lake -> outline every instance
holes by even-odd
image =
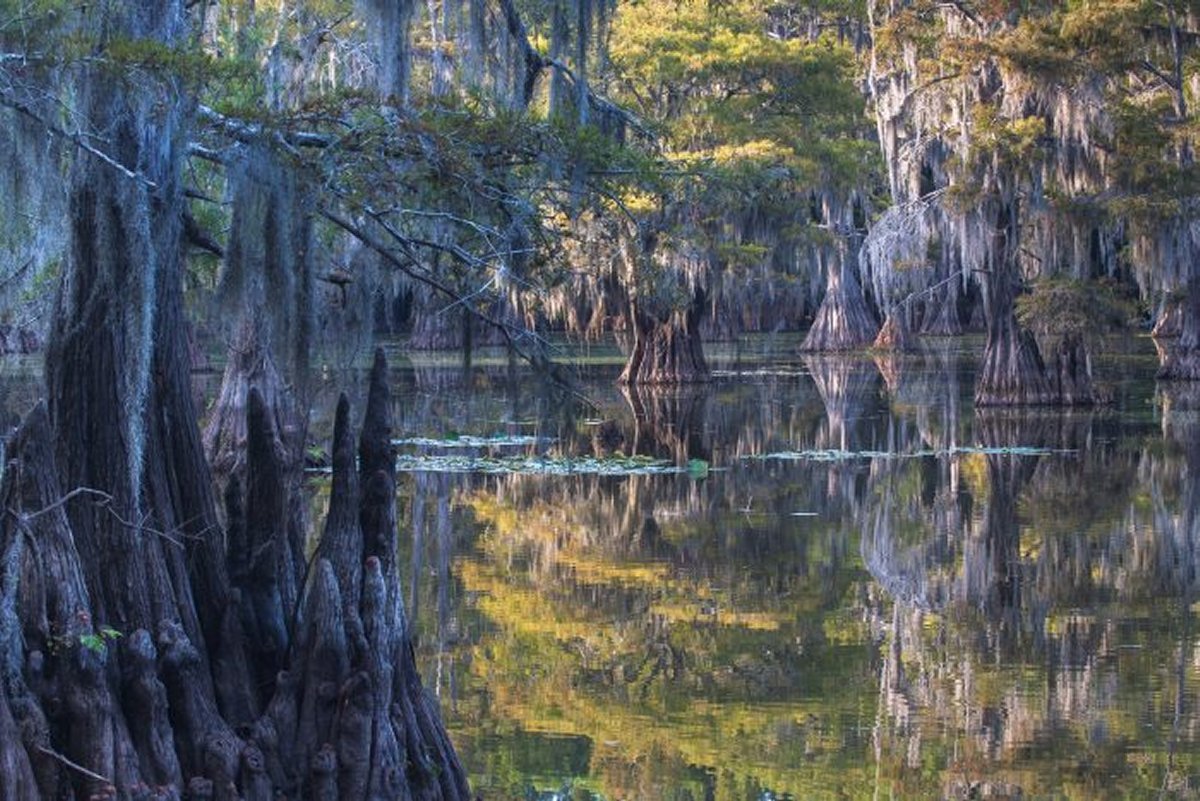
[[[715,380],[707,387],[629,392],[614,386],[620,363],[610,348],[580,353],[577,396],[547,389],[525,368],[478,359],[470,369],[426,356],[396,370],[404,551],[416,592],[410,603],[425,683],[435,692],[476,791],[488,799],[733,799],[943,797],[1179,797],[1200,793],[1196,566],[1200,541],[1200,392],[1154,385],[1155,354],[1148,338],[1113,341],[1096,368],[1115,401],[1096,410],[974,410],[971,400],[979,341],[933,342],[920,354],[891,357],[800,357],[790,337],[712,347]]]
[[[574,349],[577,393],[550,389],[528,369],[482,351],[466,370],[451,356],[391,353],[400,462],[401,546],[422,675],[435,694],[476,791],[485,799],[555,799],[1062,798],[1200,797],[1200,593],[1200,388],[1155,385],[1155,348],[1143,337],[1113,340],[1096,366],[1115,402],[1098,410],[974,410],[971,400],[979,340],[931,341],[921,353],[902,356],[800,357],[792,336],[710,347],[715,379],[705,387],[631,392],[614,385],[621,361],[612,346]],[[6,425],[39,394],[36,369],[24,364],[0,382],[0,404]],[[335,390],[349,386],[361,414],[361,379],[330,370],[314,403],[313,435],[327,441]],[[324,479],[314,473],[314,523],[320,523]],[[199,376],[198,393],[212,395],[220,375]]]

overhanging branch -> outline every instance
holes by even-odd
[[[458,292],[423,269],[417,269],[422,262],[413,247],[417,244],[393,229],[387,231],[394,241],[394,250],[361,226],[332,209],[321,208],[321,216],[348,233],[406,275],[444,295],[453,301],[452,305],[461,305],[475,318],[499,331],[509,348],[533,367],[545,373],[558,383],[568,388],[571,384],[546,354],[548,343],[534,331],[514,326],[489,315],[476,306],[472,297]],[[527,341],[533,342],[534,348],[526,348],[521,345]]]
[[[80,133],[68,131],[45,119],[26,104],[6,93],[0,93],[0,105],[9,108],[39,124],[49,133],[74,145],[81,150],[98,159],[125,177],[140,183],[153,190],[158,190],[158,184],[140,172],[130,169],[112,157],[90,144]]]

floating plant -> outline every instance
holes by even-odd
[[[865,459],[902,459],[973,454],[992,455],[1035,456],[1076,453],[1068,449],[1055,449],[1031,446],[991,447],[973,446],[955,446],[947,449],[898,452],[867,450],[854,451],[838,449],[824,449],[776,452],[744,456],[745,460],[815,461],[826,462]]]
[[[426,472],[449,473],[569,475],[586,474],[609,475],[672,474],[688,472],[688,467],[680,467],[671,462],[644,456],[617,456],[604,458],[584,457],[522,456],[416,455],[404,454],[397,458],[397,470],[403,472]]]
[[[444,438],[420,437],[410,437],[391,440],[394,445],[406,445],[422,447],[457,448],[520,447],[551,444],[557,440],[553,438],[528,435],[507,435],[479,436],[453,434]]]

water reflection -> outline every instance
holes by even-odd
[[[1108,365],[1118,405],[1084,414],[974,412],[970,401],[974,364],[951,349],[858,359],[786,358],[720,364],[713,387],[672,392],[621,391],[610,385],[615,370],[598,369],[585,389],[595,406],[546,390],[508,366],[401,373],[396,417],[409,435],[532,435],[510,449],[611,459],[638,453],[705,469],[666,474],[489,475],[412,473],[404,485],[413,614],[420,631],[420,655],[478,789],[487,798],[647,798],[1133,796],[1197,792],[1200,727],[1195,695],[1200,656],[1193,625],[1200,470],[1200,392],[1152,385],[1155,355],[1144,343]]]

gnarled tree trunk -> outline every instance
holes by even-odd
[[[462,799],[467,795],[466,780],[415,669],[395,564],[394,492],[382,357],[378,356],[361,450],[373,471],[363,492],[339,481],[340,525],[309,570],[284,522],[292,468],[260,391],[248,391],[244,479],[233,478],[226,493],[229,527],[225,537],[193,404],[182,303],[181,192],[185,94],[169,79],[133,90],[100,65],[84,64],[76,94],[84,128],[106,132],[105,145],[125,169],[81,153],[72,169],[69,255],[45,361],[49,407],[32,411],[9,445],[0,522],[0,794],[4,799],[180,798],[261,801],[277,798]],[[105,3],[93,12],[98,43],[110,36],[176,46],[186,29],[183,2]],[[354,468],[344,410],[339,435],[339,473]]]
[[[1047,378],[1044,364],[1032,333],[1020,327],[1012,313],[1010,304],[1007,313],[996,310],[988,322],[988,332],[984,355],[976,385],[975,402],[976,406],[1031,405],[1053,405],[1059,403],[1059,397]]]
[[[800,347],[803,352],[831,352],[860,349],[869,346],[876,336],[879,326],[868,306],[857,277],[853,269],[845,258],[835,258],[828,261],[826,292],[813,323]]]
[[[1174,380],[1200,380],[1200,277],[1191,277],[1188,282],[1186,296],[1181,305],[1181,321],[1179,338],[1172,344],[1168,343],[1164,348],[1165,352],[1157,377],[1161,379]]]
[[[1015,301],[1017,290],[1017,265],[1015,259],[1019,236],[1018,209],[1016,199],[1002,204],[994,225],[994,233],[990,255],[991,268],[985,275],[985,310],[987,317],[987,338],[975,392],[975,405],[980,406],[1015,405],[1053,405],[1061,400],[1047,378],[1044,364],[1033,334],[1019,325],[1015,315]]]
[[[334,483],[328,521],[295,608],[286,607],[279,581],[286,540],[278,531],[287,473],[276,457],[273,420],[258,390],[249,393],[246,473],[250,487],[243,498],[237,476],[229,484],[229,584],[217,616],[224,655],[189,636],[179,615],[164,614],[151,629],[116,630],[103,619],[67,509],[76,500],[116,519],[112,495],[89,488],[63,493],[53,452],[53,434],[45,407],[36,407],[13,437],[0,494],[5,512],[0,521],[0,642],[4,647],[0,707],[0,759],[0,797],[22,801],[44,798],[179,798],[185,788],[189,798],[264,801],[283,795],[324,799],[466,799],[466,778],[439,720],[436,700],[423,689],[416,670],[395,555],[395,481],[385,363],[377,353],[356,467],[346,397],[339,403],[334,439]],[[96,591],[111,594],[112,572],[100,576]],[[189,598],[201,611],[212,606],[210,598]],[[165,533],[142,529],[143,536],[166,537]]]
[[[688,308],[684,311],[671,311],[664,320],[645,311],[636,299],[630,301],[628,314],[633,332],[633,343],[624,369],[618,380],[621,384],[676,384],[705,382],[712,378],[704,356],[700,332],[701,317],[705,307],[705,293],[697,289]]]

